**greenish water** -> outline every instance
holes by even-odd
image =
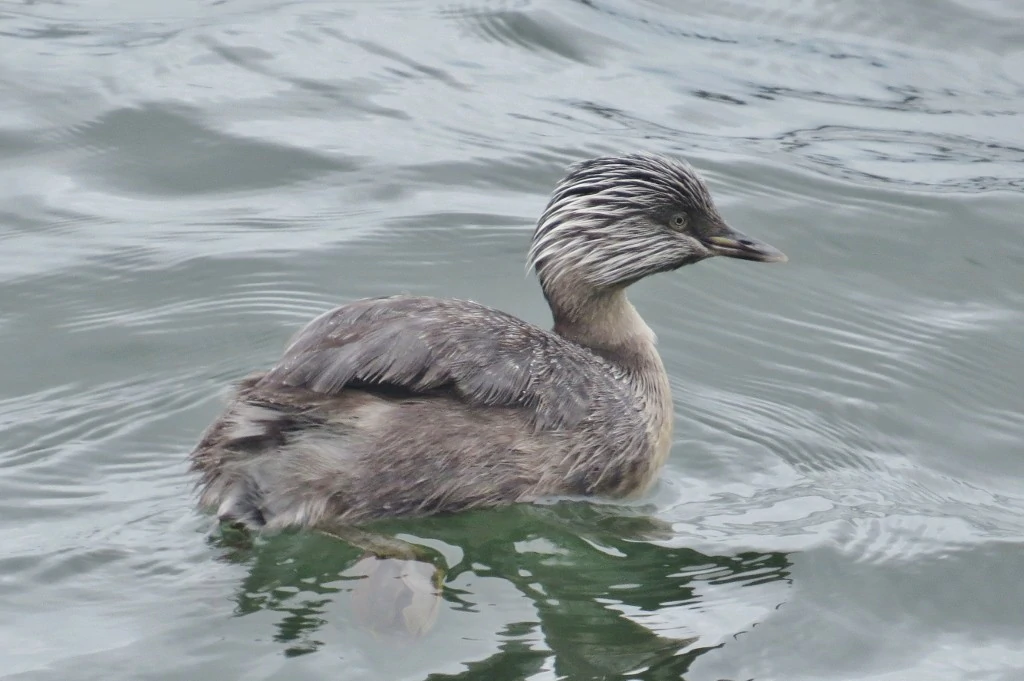
[[[0,679],[674,679],[1024,680],[1024,126],[1024,10],[1016,0],[732,2],[624,0],[441,3],[437,2],[110,1],[0,3],[0,518]],[[532,225],[566,164],[587,156],[639,148],[684,155],[705,172],[729,222],[787,252],[785,267],[711,261],[641,283],[632,298],[655,331],[675,389],[676,441],[663,478],[649,496],[630,504],[561,503],[388,524],[386,530],[422,547],[445,573],[434,625],[420,638],[368,628],[359,550],[324,536],[291,533],[244,546],[210,536],[210,520],[194,513],[185,457],[231,381],[274,360],[291,332],[313,315],[344,300],[399,291],[473,298],[546,325],[548,311],[522,264]]]

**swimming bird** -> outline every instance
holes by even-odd
[[[274,366],[240,380],[222,414],[206,430],[189,458],[198,478],[199,505],[225,521],[249,528],[356,526],[375,519],[428,515],[562,496],[630,497],[649,489],[666,459],[672,440],[673,409],[669,381],[650,329],[626,297],[626,288],[641,279],[717,256],[764,262],[785,262],[785,254],[726,225],[700,175],[684,160],[646,153],[588,159],[572,166],[556,187],[534,230],[528,258],[554,318],[552,331],[472,301],[403,295],[357,300],[323,313],[295,334]]]

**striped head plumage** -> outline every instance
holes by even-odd
[[[780,251],[746,236],[729,227],[716,209],[707,185],[692,166],[681,160],[647,153],[597,158],[575,164],[556,188],[537,225],[528,259],[547,292],[564,278],[576,285],[598,289],[621,288],[652,274],[671,270],[717,255],[766,262],[781,262],[787,258]]]

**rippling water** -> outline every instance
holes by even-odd
[[[1017,0],[865,1],[542,0],[515,2],[105,0],[0,3],[0,260],[0,677],[14,679],[204,678],[499,679],[1024,679],[1024,240],[1024,10]],[[547,310],[522,264],[532,224],[566,164],[594,154],[641,148],[684,155],[704,170],[729,222],[784,249],[792,261],[782,268],[714,261],[640,284],[632,297],[657,333],[675,392],[678,440],[655,492],[634,504],[555,504],[394,523],[387,529],[428,552],[445,573],[433,628],[419,638],[366,626],[358,549],[325,536],[292,533],[242,547],[209,535],[210,520],[194,513],[185,457],[231,381],[274,360],[296,325],[337,302],[394,291],[470,297],[547,325]]]

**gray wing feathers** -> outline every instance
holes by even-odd
[[[280,363],[269,372],[261,383],[299,387],[327,395],[337,394],[348,386],[391,386],[414,392],[445,391],[472,405],[518,407],[531,410],[534,424],[541,429],[571,426],[589,415],[595,394],[619,394],[613,386],[599,384],[618,381],[611,366],[591,353],[559,337],[499,311],[468,301],[401,296],[357,301],[335,309],[313,320],[292,339]]]

